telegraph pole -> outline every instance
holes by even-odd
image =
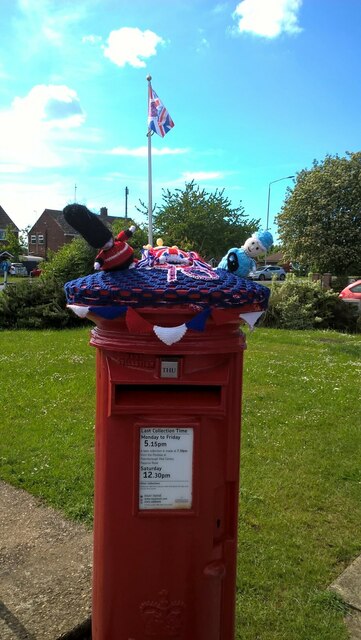
[[[125,188],[125,216],[126,220],[128,216],[128,200],[129,190],[127,186]]]

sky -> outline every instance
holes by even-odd
[[[269,227],[278,238],[274,219],[296,174],[329,154],[361,151],[361,86],[359,73],[361,54],[361,0],[184,0],[1,0],[0,43],[0,204],[20,229],[34,224],[45,208],[58,209],[75,200],[97,212],[105,205],[110,215],[124,216],[126,186],[128,190],[128,216],[140,223],[147,219],[135,209],[141,201],[148,203],[148,164],[147,155],[148,75],[152,76],[152,86],[176,124],[164,137],[152,135],[152,182],[153,206],[162,204],[162,190],[182,189],[190,179],[210,193],[222,189],[234,207],[243,206],[247,217],[261,220],[260,227],[266,228],[268,211]]]

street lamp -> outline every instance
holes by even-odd
[[[268,188],[268,198],[267,211],[266,226],[266,230],[270,229],[269,228],[269,219],[270,201],[271,185],[275,183],[283,180],[290,179],[294,178],[294,174],[290,176],[284,177],[270,182]],[[267,252],[265,255],[265,263],[266,265],[267,257]]]
[[[269,227],[269,215],[270,203],[270,199],[271,185],[275,183],[283,180],[290,179],[294,178],[294,174],[290,176],[284,177],[270,182],[268,188],[268,196],[267,213],[266,228],[268,231]]]

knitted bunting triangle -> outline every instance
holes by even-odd
[[[128,307],[126,314],[126,324],[128,329],[130,333],[137,334],[151,334],[153,329],[152,324],[147,321],[140,316],[135,310],[130,307]]]
[[[187,327],[186,324],[183,324],[175,327],[161,327],[156,325],[155,324],[153,328],[154,332],[160,340],[169,346],[170,345],[181,340],[187,331]]]
[[[241,318],[246,322],[251,329],[253,329],[255,324],[260,317],[261,316],[262,316],[264,312],[262,311],[260,312],[252,312],[241,314],[238,316]]]
[[[195,331],[204,331],[208,319],[211,313],[216,325],[220,325],[230,321],[234,321],[238,317],[244,321],[252,329],[257,321],[264,312],[248,312],[241,314],[234,310],[213,308],[207,308],[195,315],[192,319],[181,325],[174,327],[161,327],[157,325],[153,325],[142,317],[137,311],[130,307],[125,306],[111,307],[97,307],[78,305],[67,305],[75,314],[82,318],[86,317],[88,313],[92,313],[101,317],[108,319],[115,319],[125,314],[127,327],[130,333],[137,334],[149,335],[154,331],[158,338],[166,344],[170,345],[178,341],[184,336],[188,329]]]
[[[186,323],[187,328],[190,329],[197,331],[204,331],[207,320],[211,312],[211,308],[207,308],[195,316],[191,320]]]
[[[89,306],[89,312],[93,313],[96,315],[106,319],[114,319],[121,316],[125,314],[127,310],[127,306],[113,307],[93,307]]]
[[[74,304],[71,304],[67,305],[67,309],[68,308],[74,312],[77,316],[84,319],[89,311],[89,307],[87,306],[78,305]]]

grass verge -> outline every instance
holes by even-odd
[[[0,452],[0,474],[1,478],[40,497],[72,518],[82,519],[91,524],[93,495],[93,438],[95,407],[95,389],[94,350],[88,346],[89,330],[77,329],[65,331],[0,331],[0,369],[2,373],[1,395],[2,417],[0,428],[1,443]]]
[[[243,640],[270,639],[305,640],[340,640],[348,635],[340,622],[345,608],[337,597],[327,591],[328,585],[361,550],[360,520],[361,514],[360,500],[361,406],[359,395],[361,376],[361,337],[338,334],[333,332],[261,330],[248,335],[248,348],[245,356],[240,516],[239,520],[238,619],[239,638]]]
[[[359,396],[361,372],[361,337],[318,331],[303,332],[260,329],[247,335],[248,348],[245,352],[237,600],[237,640],[342,640],[348,637],[342,622],[346,606],[326,588],[352,559],[361,552],[361,503],[360,499],[361,407]],[[2,375],[2,418],[0,426],[0,478],[39,496],[71,517],[91,524],[93,495],[93,428],[95,409],[95,350],[88,346],[89,328],[64,331],[0,331],[0,359]]]

